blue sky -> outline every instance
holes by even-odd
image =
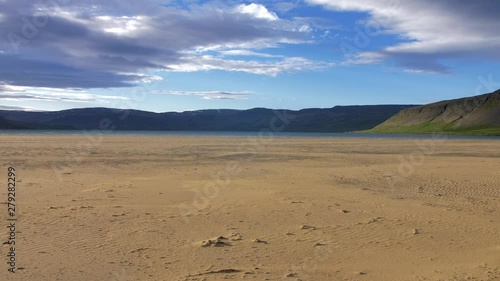
[[[342,105],[389,104],[420,104],[490,92],[500,88],[500,35],[498,31],[500,2],[453,0],[436,1],[370,0],[236,1],[81,0],[27,1],[0,0],[0,109],[51,110],[86,107],[109,107],[138,109],[158,112],[224,108],[245,109],[257,107],[296,109]]]

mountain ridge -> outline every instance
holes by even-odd
[[[405,109],[374,128],[366,131],[376,133],[418,133],[422,134],[429,133],[462,134],[500,135],[500,89],[493,92],[476,96],[447,100]]]
[[[177,131],[258,131],[270,127],[270,122],[278,115],[294,116],[282,131],[287,132],[349,132],[369,129],[381,123],[401,110],[416,105],[357,105],[353,106],[337,106],[330,108],[309,108],[298,110],[278,110],[263,108],[254,108],[246,110],[222,109],[213,109],[178,112],[168,112],[158,113],[139,110],[96,108],[73,109],[51,112],[0,111],[0,117],[16,122],[34,123],[49,126],[59,126],[70,127],[74,129],[98,129],[101,121],[106,120],[112,123],[115,130],[154,130]]]

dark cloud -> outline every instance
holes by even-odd
[[[226,6],[222,9],[207,5],[193,4],[182,10],[174,3],[163,5],[158,1],[70,1],[66,0],[42,1],[0,1],[0,32],[7,36],[0,37],[0,83],[23,86],[63,88],[101,88],[133,86],[136,81],[147,78],[139,74],[151,70],[169,70],[174,65],[187,63],[193,65],[204,53],[196,54],[192,51],[201,48],[229,48],[235,46],[251,49],[285,43],[302,42],[307,39],[307,33],[298,30],[296,23],[284,20],[269,21],[255,15],[236,12],[234,6]],[[255,61],[248,60],[248,68],[244,60],[238,70],[254,73],[263,73],[255,70]],[[220,61],[219,65],[210,66],[214,69],[224,69],[227,61]],[[176,71],[183,71],[178,66]],[[186,52],[192,52],[187,57]]]
[[[21,55],[0,54],[0,60],[2,63],[0,66],[0,82],[10,85],[23,86],[57,88],[96,88],[119,87],[128,87],[133,85],[128,82],[141,79],[141,77],[134,75],[125,75],[109,72],[96,71],[92,69],[83,69],[70,66],[54,61],[46,61],[41,58],[37,59],[25,58]]]
[[[445,74],[450,74],[451,72],[449,68],[442,64],[437,61],[439,57],[432,55],[428,55],[414,54],[410,55],[404,54],[389,54],[390,57],[395,60],[398,65],[406,69],[411,72],[425,72]]]

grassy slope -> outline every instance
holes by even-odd
[[[490,94],[474,97],[449,101],[445,101],[423,106],[403,110],[383,123],[370,130],[364,131],[366,133],[387,133],[410,134],[440,134],[473,135],[500,136],[500,128],[498,120],[500,109],[500,90]],[[467,102],[475,102],[475,107],[467,112],[462,112],[463,104]],[[441,121],[446,113],[450,120],[455,120],[450,122],[445,122]],[[454,119],[454,114],[457,119]]]
[[[472,135],[495,136],[500,136],[500,127],[476,127],[464,128],[456,127],[452,125],[443,123],[431,123],[430,121],[417,125],[410,126],[390,127],[376,127],[372,129],[362,132],[365,133],[378,133],[401,134],[439,134],[462,135]]]

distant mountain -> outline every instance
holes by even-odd
[[[0,115],[12,122],[35,123],[40,125],[92,130],[97,129],[109,126],[110,129],[121,130],[153,130],[176,131],[258,131],[271,127],[271,122],[275,121],[273,126],[282,127],[283,115],[287,121],[282,130],[286,132],[346,132],[364,130],[371,128],[383,122],[403,109],[414,106],[415,105],[372,105],[368,106],[338,106],[326,109],[305,109],[297,111],[287,110],[274,110],[262,108],[257,108],[246,110],[201,110],[197,111],[157,113],[134,110],[123,110],[104,108],[95,108],[75,109],[53,112],[0,111]]]
[[[30,127],[26,125],[6,119],[0,116],[0,129],[30,129]]]
[[[370,132],[383,133],[434,133],[457,134],[484,135],[500,135],[500,90],[491,93],[478,96],[438,102],[426,105],[409,108],[403,110],[383,123],[368,131]]]
[[[56,127],[43,124],[31,123],[27,123],[9,120],[5,119],[4,117],[0,116],[0,129],[66,129],[63,127]]]

